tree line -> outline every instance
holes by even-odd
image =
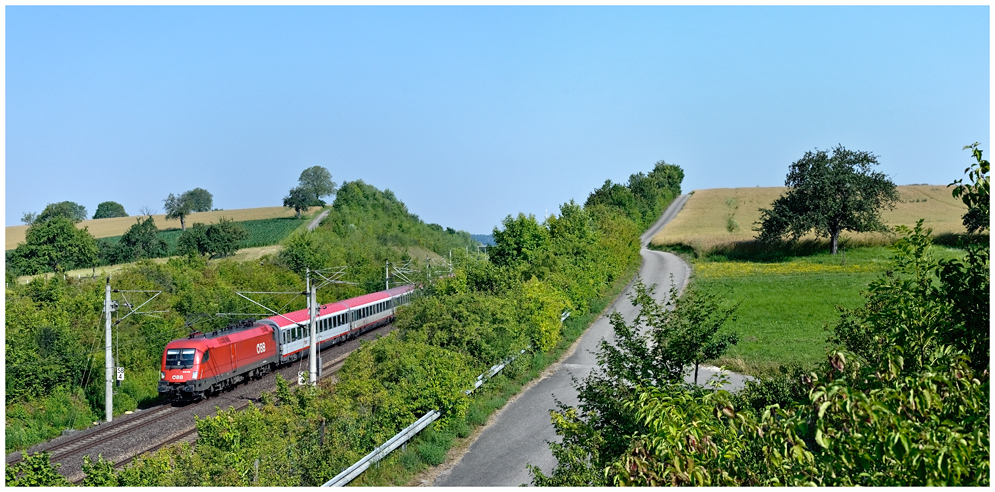
[[[215,224],[195,223],[188,232],[185,219],[192,213],[210,211],[213,206],[213,194],[202,188],[196,188],[179,194],[170,193],[164,201],[165,219],[180,220],[182,233],[175,250],[171,250],[162,238],[152,216],[154,211],[148,210],[145,218],[138,218],[117,243],[94,239],[86,227],[79,229],[73,225],[86,219],[87,213],[85,206],[69,201],[48,204],[40,214],[26,213],[21,221],[29,225],[24,242],[6,253],[8,276],[29,275],[124,263],[150,258],[158,258],[176,254],[199,254],[214,258],[230,256],[239,249],[239,244],[249,236],[241,225],[223,217]],[[297,217],[311,206],[325,206],[323,198],[334,194],[337,188],[328,170],[320,166],[312,166],[301,173],[298,186],[291,190],[291,197],[284,199],[284,205],[295,210]],[[93,218],[127,217],[124,207],[116,202],[109,201],[99,204]]]

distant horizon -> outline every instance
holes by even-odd
[[[963,147],[977,141],[990,154],[990,6],[6,6],[5,223],[16,227],[25,212],[40,213],[46,204],[69,200],[86,206],[90,217],[102,201],[117,201],[131,214],[146,206],[161,211],[166,196],[199,187],[212,192],[216,207],[234,209],[278,206],[306,167],[325,166],[336,183],[361,179],[377,188],[393,190],[423,220],[466,231],[493,231],[507,215],[552,213],[571,199],[581,203],[606,180],[624,183],[632,173],[647,173],[661,160],[683,168],[685,190],[782,185],[789,166],[810,150],[842,146],[879,155],[879,170],[897,183],[951,183],[974,161]]]
[[[501,229],[501,224],[499,223],[489,230],[485,232],[465,230],[456,228],[443,223],[425,222],[417,212],[409,208],[408,211],[417,216],[427,224],[436,224],[445,227],[450,227],[457,230],[469,233],[472,236],[484,236],[493,237],[494,228]],[[217,208],[210,211],[202,212],[196,212],[190,215],[194,215],[205,213],[222,212],[226,210],[237,211],[280,207],[290,210],[288,207],[283,207],[279,205],[268,205],[259,207],[229,208],[231,209]],[[693,190],[682,190],[682,194],[687,194],[691,192],[698,191],[716,189],[736,189],[761,188],[785,188],[785,185],[775,186],[758,186],[730,187],[702,188],[697,188]],[[896,184],[897,187],[910,186],[936,186],[947,187],[950,183],[944,184],[920,183],[911,183],[909,184]],[[140,213],[129,213],[127,218],[138,217],[144,217],[147,215]],[[7,228],[16,227],[28,227],[28,224],[18,223],[19,224],[6,225]],[[554,210],[544,211],[549,213],[549,215],[559,215],[559,207]],[[164,211],[157,211],[152,216],[160,216],[165,215]],[[543,215],[532,214],[541,222],[544,218]],[[584,200],[578,200],[574,199],[575,202],[582,205],[586,200],[586,196]],[[93,213],[87,206],[88,217],[92,217]],[[94,220],[105,220],[88,218],[81,222],[88,222]],[[404,197],[398,196],[397,198],[406,205]],[[179,226],[176,227],[160,228],[160,230],[166,230],[178,228]],[[507,214],[513,217],[517,216],[517,212]],[[333,203],[334,199],[327,202],[329,206]],[[171,222],[178,222],[178,219]]]

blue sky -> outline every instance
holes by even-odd
[[[684,190],[724,187],[781,186],[789,165],[809,150],[842,146],[877,153],[883,171],[898,184],[946,184],[961,177],[972,159],[962,146],[978,141],[988,156],[990,125],[989,7],[108,7],[6,7],[6,95],[5,224],[18,226],[23,212],[40,212],[47,203],[69,200],[85,205],[91,216],[101,201],[118,201],[134,216],[145,206],[161,211],[164,197],[200,186],[213,193],[215,207],[227,209],[278,206],[305,167],[326,166],[336,182],[358,179],[393,192],[424,220],[475,233],[489,233],[507,215],[525,211],[541,217],[571,199],[581,202],[607,179],[622,181],[664,159],[685,169]]]

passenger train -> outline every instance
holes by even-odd
[[[296,311],[259,320],[240,323],[221,330],[208,333],[196,332],[187,337],[168,342],[162,355],[160,379],[158,386],[159,394],[173,401],[199,400],[246,380],[259,378],[278,367],[297,361],[308,353],[310,341],[310,315],[307,309]],[[339,343],[374,328],[388,323],[394,318],[397,307],[409,303],[415,292],[415,287],[408,285],[319,306],[316,316],[318,349]]]

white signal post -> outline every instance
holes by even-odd
[[[316,285],[311,283],[310,278],[310,272],[308,269],[306,278],[308,294],[309,314],[310,321],[309,326],[310,339],[309,356],[309,380],[311,385],[315,386],[318,380],[317,367],[317,355],[316,298]]]
[[[111,423],[113,412],[113,397],[114,363],[112,355],[112,329],[111,314],[112,310],[111,297],[110,277],[108,275],[105,288],[105,340],[106,344],[105,349],[105,405],[106,421]]]

